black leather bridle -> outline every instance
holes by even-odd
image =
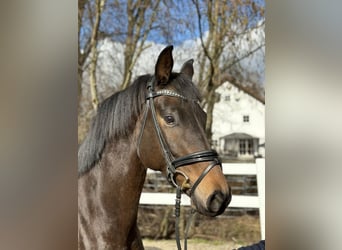
[[[142,126],[138,140],[137,153],[140,158],[140,145],[148,114],[148,111],[151,110],[154,126],[166,163],[167,179],[171,184],[177,188],[175,205],[176,227],[176,235],[177,249],[181,249],[180,239],[179,224],[181,193],[186,189],[190,189],[188,194],[191,197],[197,187],[206,175],[217,165],[222,169],[221,161],[216,151],[214,150],[206,150],[192,153],[188,155],[177,158],[174,157],[164,137],[158,122],[153,99],[159,96],[168,96],[180,98],[186,101],[193,101],[174,91],[165,89],[159,90],[154,90],[154,83],[155,79],[153,76],[147,84],[147,88],[146,105],[143,117]],[[191,187],[188,177],[181,171],[177,170],[178,167],[194,164],[200,162],[212,162],[201,174]],[[184,250],[187,250],[187,235],[194,213],[192,213],[187,225],[184,236]],[[181,175],[186,179],[181,186],[178,185],[175,179],[176,173]]]
[[[175,176],[177,174],[182,174],[187,182],[190,179],[182,172],[176,169],[182,166],[189,165],[201,162],[205,162],[209,161],[212,162],[202,173],[190,188],[189,195],[191,197],[197,187],[203,179],[214,167],[218,165],[222,168],[221,162],[217,153],[215,150],[206,150],[192,153],[188,155],[177,158],[174,157],[164,137],[158,122],[154,102],[154,98],[161,96],[169,96],[173,97],[180,98],[187,101],[193,101],[195,100],[190,100],[176,92],[171,90],[164,89],[155,91],[154,84],[155,79],[153,76],[147,84],[146,107],[144,113],[142,126],[140,134],[138,141],[138,156],[139,154],[139,148],[146,122],[147,118],[148,110],[151,110],[154,126],[163,154],[165,161],[166,161],[167,179],[172,185],[177,188],[180,186],[176,183]],[[181,187],[182,192],[185,187]]]

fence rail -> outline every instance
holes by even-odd
[[[232,200],[229,207],[242,208],[259,208],[259,214],[261,230],[261,238],[265,240],[265,159],[261,158],[257,158],[256,163],[226,163],[222,164],[223,171],[224,175],[257,175],[258,196],[237,195],[233,195]],[[144,192],[141,194],[140,203],[142,205],[174,205],[175,195],[174,193],[156,193]],[[183,195],[182,197],[181,204],[185,206],[190,206],[190,197]],[[153,173],[154,171],[149,170],[148,173]]]

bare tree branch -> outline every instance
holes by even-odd
[[[106,0],[96,0],[96,10],[94,25],[92,31],[90,46],[91,46],[91,50],[90,55],[91,59],[89,77],[90,75],[90,82],[91,98],[94,111],[95,109],[96,111],[99,103],[98,98],[97,88],[96,73],[97,61],[98,57],[97,46],[97,41],[98,43],[97,37],[101,20],[101,16]]]
[[[131,80],[133,72],[132,72],[135,65],[137,61],[144,49],[146,49],[145,42],[151,30],[156,17],[157,10],[160,4],[160,0],[154,1],[147,1],[143,4],[139,1],[133,2],[133,0],[127,1],[127,8],[128,22],[127,31],[128,29],[125,45],[125,53],[124,51],[125,60],[123,82],[120,88],[125,89],[129,84]],[[149,8],[151,8],[151,14],[147,20],[146,12]],[[136,10],[136,13],[133,12]]]
[[[200,62],[199,85],[204,96],[204,100],[202,104],[205,104],[207,113],[206,134],[210,141],[212,134],[211,130],[212,122],[212,115],[215,103],[217,100],[216,93],[216,89],[223,83],[223,79],[227,79],[226,74],[229,72],[233,73],[233,67],[237,74],[240,74],[237,70],[240,66],[240,62],[252,55],[264,47],[264,43],[259,45],[251,46],[253,42],[248,40],[251,32],[253,29],[250,24],[259,13],[258,7],[251,1],[246,2],[242,1],[230,1],[226,0],[220,1],[210,1],[192,0],[196,10],[197,18],[198,28],[202,50],[202,54],[199,55]],[[242,41],[249,43],[249,50],[245,53],[241,54]],[[208,25],[208,32],[204,35],[202,24],[204,20]],[[205,9],[206,15],[202,17],[201,6]],[[254,29],[257,29],[264,24],[261,23],[254,26]],[[229,53],[226,53],[227,44],[230,44]],[[248,91],[253,91],[245,88]]]

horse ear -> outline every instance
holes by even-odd
[[[191,60],[186,61],[183,65],[181,69],[181,73],[185,74],[192,79],[194,73],[193,64],[194,60],[193,59],[189,59]]]
[[[155,68],[155,75],[157,82],[157,84],[166,84],[168,81],[172,71],[173,65],[173,59],[172,54],[173,46],[171,45],[167,47],[160,53]]]

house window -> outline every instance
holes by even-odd
[[[212,140],[212,145],[213,147],[217,147],[218,145],[218,141],[216,140]]]
[[[225,101],[228,101],[229,103],[230,99],[230,96],[228,95],[226,96],[225,97]]]
[[[243,118],[243,122],[245,123],[249,123],[249,115],[244,115]]]

